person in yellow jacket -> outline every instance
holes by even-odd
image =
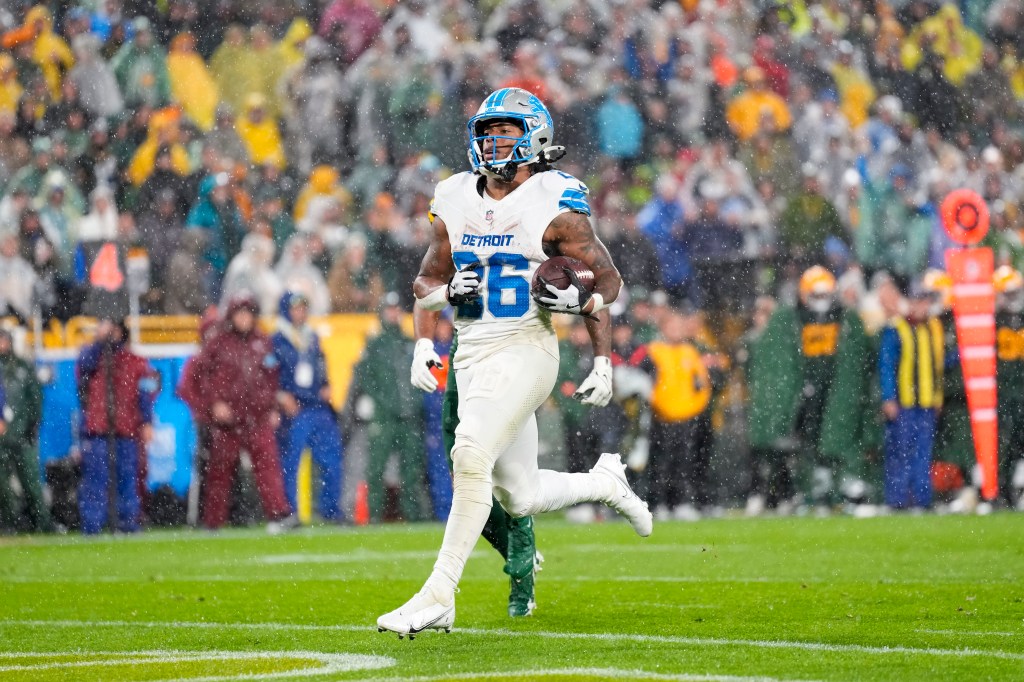
[[[764,71],[760,67],[750,66],[744,72],[744,81],[747,89],[730,101],[726,110],[726,119],[731,129],[741,141],[749,140],[762,129],[766,117],[771,120],[776,131],[787,131],[792,124],[792,115],[784,99],[768,87]]]
[[[342,206],[346,208],[352,204],[352,194],[341,184],[339,172],[330,166],[324,165],[314,166],[309,175],[308,180],[301,190],[294,204],[293,217],[296,222],[303,220],[306,216],[311,200],[318,197],[332,197]]]
[[[220,99],[218,88],[205,62],[195,49],[196,43],[195,37],[189,33],[181,33],[171,40],[167,63],[172,99],[181,106],[184,113],[204,133],[212,129],[215,121],[215,112]]]
[[[137,149],[129,164],[128,173],[129,179],[135,187],[140,187],[153,172],[159,150],[163,147],[167,147],[171,154],[172,169],[179,175],[184,177],[192,171],[187,151],[179,141],[179,127],[180,111],[172,106],[154,112],[149,119],[146,139]]]
[[[954,86],[961,86],[968,75],[980,69],[982,63],[983,43],[978,35],[963,25],[959,9],[954,4],[946,4],[937,13],[918,24],[905,39],[901,48],[901,57],[904,67],[912,73],[924,59],[926,49],[936,53],[943,61],[943,73]]]
[[[281,65],[286,71],[298,66],[305,62],[304,44],[313,34],[312,28],[305,18],[299,17],[292,21],[283,38],[278,42],[276,49]]]
[[[711,503],[708,476],[710,465],[710,447],[703,446],[711,431],[710,407],[714,385],[717,381],[717,363],[714,356],[696,340],[700,327],[700,316],[692,310],[669,309],[661,321],[659,338],[637,349],[629,363],[649,374],[654,382],[650,398],[652,414],[648,468],[651,504],[655,507],[655,514],[664,519],[671,513],[678,520],[695,520],[701,517],[698,508]]]
[[[251,93],[246,97],[243,110],[236,120],[236,130],[247,150],[250,162],[258,166],[270,164],[280,169],[286,165],[285,153],[277,124],[268,111],[266,98],[261,93]]]
[[[43,74],[50,96],[54,100],[60,100],[63,76],[75,63],[72,51],[65,40],[53,31],[53,21],[49,10],[43,5],[36,5],[27,12],[22,26],[4,34],[1,44],[4,49],[13,49],[17,44],[32,43],[32,59],[39,67]]]
[[[882,330],[878,363],[883,415],[886,421],[884,474],[885,473],[885,504],[893,509],[926,508],[931,506],[933,492],[930,472],[938,411],[942,409],[945,362],[944,334],[940,320],[931,314],[932,295],[922,283],[916,281],[911,288],[909,315],[905,317],[896,317]]]
[[[0,112],[15,114],[22,94],[23,88],[18,79],[18,75],[14,60],[8,53],[0,53]]]

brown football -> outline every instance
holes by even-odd
[[[593,292],[595,285],[595,279],[593,271],[583,262],[575,258],[564,256],[555,256],[541,263],[534,275],[531,290],[533,298],[547,297],[550,293],[541,279],[559,289],[565,289],[571,286],[571,280],[564,270],[567,268],[573,270],[581,283],[587,290]]]

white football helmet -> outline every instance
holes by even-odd
[[[539,98],[527,91],[519,88],[504,88],[494,92],[485,99],[476,113],[468,122],[468,156],[473,170],[497,179],[510,181],[520,166],[545,161],[555,161],[564,154],[564,148],[553,146],[554,134],[554,124],[549,111]],[[495,145],[499,139],[513,140],[516,144],[508,157],[498,160],[484,160],[483,141],[491,137]],[[512,121],[525,131],[521,137],[489,136],[483,133],[488,124],[502,120]]]

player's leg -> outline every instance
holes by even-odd
[[[446,455],[451,463],[451,453],[454,446],[456,429],[459,423],[458,412],[458,383],[455,379],[455,375],[453,371],[449,376],[444,395],[442,407],[442,437]],[[508,557],[509,529],[509,522],[511,518],[501,506],[492,502],[492,508],[481,534],[484,539],[507,561]]]
[[[544,349],[531,346],[517,346],[500,350],[472,366],[456,371],[456,380],[459,384],[459,422],[452,454],[454,469],[453,503],[440,551],[433,571],[420,592],[402,606],[378,619],[378,629],[413,635],[423,629],[449,629],[454,621],[454,594],[466,562],[490,513],[492,504],[492,474],[496,461],[515,439],[524,425],[551,392],[557,372],[558,358]]]
[[[512,517],[501,505],[502,499],[507,505],[509,498],[507,492],[498,482],[504,476],[515,476],[514,472],[499,471],[503,461],[516,462],[537,462],[538,432],[535,415],[531,415],[518,437],[503,454],[495,468],[495,492],[497,504],[493,506],[508,518],[508,555],[504,569],[510,578],[510,592],[507,610],[511,618],[531,615],[536,606],[535,589],[535,574],[538,564],[532,516]]]
[[[618,454],[603,453],[589,472],[573,474],[539,469],[537,461],[537,442],[535,434],[528,444],[522,438],[499,458],[494,467],[494,496],[515,517],[528,516],[543,512],[559,510],[582,502],[602,502],[625,516],[642,537],[651,533],[652,518],[646,504],[635,495],[629,486],[624,473],[625,467]],[[537,429],[533,413],[524,428]]]

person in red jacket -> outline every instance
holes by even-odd
[[[252,294],[235,295],[229,302],[220,328],[204,345],[194,363],[190,394],[197,421],[210,425],[210,459],[206,469],[203,505],[203,523],[207,528],[216,529],[224,524],[229,513],[231,484],[238,465],[240,450],[244,447],[251,457],[257,487],[271,533],[297,526],[297,521],[285,497],[275,433],[280,417],[276,409],[276,395],[278,386],[277,365],[269,338],[257,328],[259,306]]]
[[[108,522],[112,530],[134,532],[140,528],[139,466],[140,446],[151,439],[153,403],[159,387],[159,377],[148,361],[132,352],[127,343],[128,333],[124,323],[106,319],[100,321],[95,342],[82,350],[77,367],[79,394],[82,411],[81,438],[82,476],[79,492],[79,505],[83,533],[98,534]],[[116,510],[109,498],[111,472],[116,480]]]

